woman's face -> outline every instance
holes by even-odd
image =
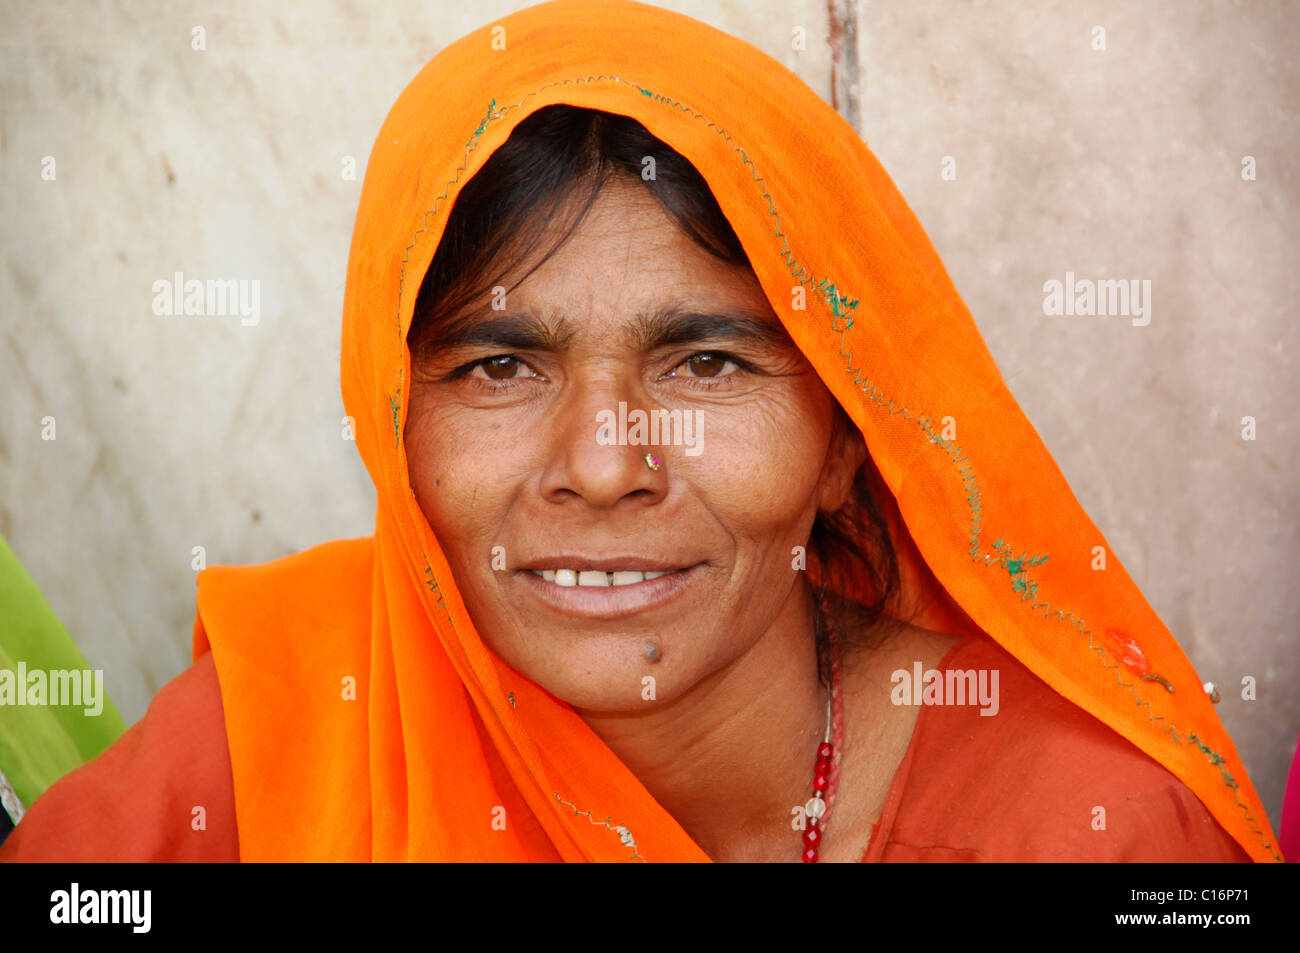
[[[620,711],[667,703],[750,650],[781,619],[798,609],[794,547],[806,545],[817,510],[841,506],[866,451],[856,430],[834,427],[833,398],[783,330],[751,271],[719,261],[685,235],[641,182],[621,178],[604,188],[581,225],[558,252],[503,298],[485,293],[479,312],[457,314],[414,368],[406,440],[412,487],[453,571],[456,582],[484,642],[510,665],[577,709]],[[677,416],[656,420],[659,443],[650,445],[649,417],[663,410]],[[644,676],[654,676],[654,700],[648,700]],[[646,465],[647,452],[660,460],[658,471]]]

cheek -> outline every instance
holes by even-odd
[[[406,429],[406,449],[411,485],[421,509],[457,575],[466,570],[488,569],[492,546],[507,541],[494,538],[500,522],[503,501],[509,498],[510,465],[515,455],[488,431],[467,427],[457,414],[438,414],[428,401],[413,396]]]
[[[692,481],[713,510],[737,535],[765,537],[775,544],[788,542],[789,534],[814,518],[831,431],[829,406],[814,393],[792,393],[748,407],[734,414],[716,414],[715,431],[707,436],[706,450],[698,459]]]

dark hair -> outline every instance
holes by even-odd
[[[689,237],[721,260],[753,270],[743,248],[703,177],[690,162],[632,118],[568,105],[551,105],[538,110],[520,122],[509,137],[459,192],[433,259],[419,290],[408,340],[414,361],[442,324],[499,282],[535,253],[547,228],[560,221],[560,238],[519,277],[520,282],[549,259],[574,232],[610,178],[619,175],[642,181]],[[898,588],[898,564],[886,523],[870,489],[874,468],[869,456],[856,475],[848,503],[833,513],[818,513],[809,541],[809,572],[815,579],[818,607],[816,636],[822,681],[828,681],[824,602],[836,600],[831,616],[846,642],[861,636],[873,626]],[[836,428],[854,426],[836,401]],[[656,174],[643,178],[643,162],[652,158]]]

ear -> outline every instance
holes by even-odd
[[[840,406],[835,404],[834,424],[825,464],[823,470],[819,504],[819,511],[830,513],[841,508],[849,498],[857,473],[868,456],[868,450],[860,431]]]

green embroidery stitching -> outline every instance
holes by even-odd
[[[732,146],[758,186],[762,197],[767,200],[769,213],[776,221],[774,236],[781,241],[780,255],[791,275],[801,285],[813,284],[814,279],[794,256],[782,227],[780,215],[762,177],[744,149],[723,129],[688,106],[616,76],[597,75],[548,83],[524,96],[519,102],[502,108],[494,115],[495,98],[491,102],[486,115],[468,141],[464,159],[424,217],[424,221],[405,249],[399,279],[398,332],[401,336],[400,298],[410,251],[428,227],[429,218],[436,213],[467,166],[469,157],[489,123],[499,119],[549,88],[602,81],[627,85],[654,101],[674,108],[704,123]],[[904,421],[913,419],[907,408],[899,407],[866,377],[861,368],[854,369],[852,353],[844,349],[845,335],[855,322],[850,312],[857,308],[860,299],[849,300],[830,279],[823,279],[814,285],[831,311],[830,330],[840,335],[839,352],[856,386],[891,417],[902,414]],[[936,435],[929,415],[914,418],[930,444],[940,447],[953,463],[964,489],[970,514],[970,555],[973,562],[979,562],[982,525],[982,498],[973,465],[955,442]],[[1007,560],[1011,550],[1008,545],[1005,550],[983,556],[984,565],[1005,568],[1011,577],[1013,591],[1021,594],[1021,602],[1028,602],[1035,597],[1039,587],[1025,571],[1025,567],[1044,563],[1048,556],[1029,557],[1025,554],[1015,560]],[[1234,790],[1234,799],[1267,849],[1281,862],[1281,857],[1264,838],[1248,808],[1236,796],[1237,784],[1222,768],[1223,758],[1204,745],[1192,734],[1188,738],[1209,755],[1211,764],[1218,766],[1226,784]],[[1030,610],[1042,609],[1045,619],[1055,615],[1058,621],[1065,623],[1087,637],[1091,648],[1099,653],[1103,667],[1119,669],[1106,664],[1106,651],[1092,642],[1091,633],[1073,613],[1058,609],[1052,613],[1048,602],[1030,602]],[[1147,707],[1149,721],[1163,720],[1163,716],[1154,716],[1148,702],[1140,698],[1133,683],[1125,683],[1117,672],[1117,682],[1131,690],[1138,705]],[[1178,744],[1187,744],[1170,725],[1165,729]]]
[[[489,121],[493,118],[492,113],[496,104],[494,97],[490,102],[484,118],[480,123],[473,134],[467,142],[467,149],[471,149],[477,138],[482,133]]]
[[[839,293],[835,285],[828,280],[824,280],[818,284],[817,289],[822,295],[836,317],[845,317],[849,310],[856,308],[859,303],[857,299],[849,301]],[[853,325],[853,318],[849,316],[844,330],[850,329]]]
[[[426,554],[425,557],[425,568],[426,584],[432,593],[437,594],[437,605],[447,612],[447,606],[446,606],[439,586]],[[448,618],[450,621],[450,616],[448,611]]]
[[[1046,555],[1031,557],[1024,553],[1014,559],[1010,558],[1011,548],[1000,538],[993,543],[992,549],[999,554],[997,560],[991,560],[986,557],[986,566],[1001,565],[1013,578],[1013,591],[1025,593],[1021,598],[1022,602],[1033,597],[1038,588],[1038,584],[1033,582],[1026,572],[1024,567],[1042,564],[1049,559]]]
[[[613,826],[611,818],[607,817],[603,822],[597,821],[590,812],[577,809],[575,804],[562,798],[558,792],[552,792],[559,802],[573,808],[575,816],[584,815],[588,817],[591,824],[598,826],[603,826],[619,835],[622,843],[633,848],[633,853],[629,860],[638,860],[644,863],[646,859],[639,854],[635,840],[629,829],[625,825]]]
[[[512,708],[516,707],[515,695],[512,691],[508,695],[508,700]]]

